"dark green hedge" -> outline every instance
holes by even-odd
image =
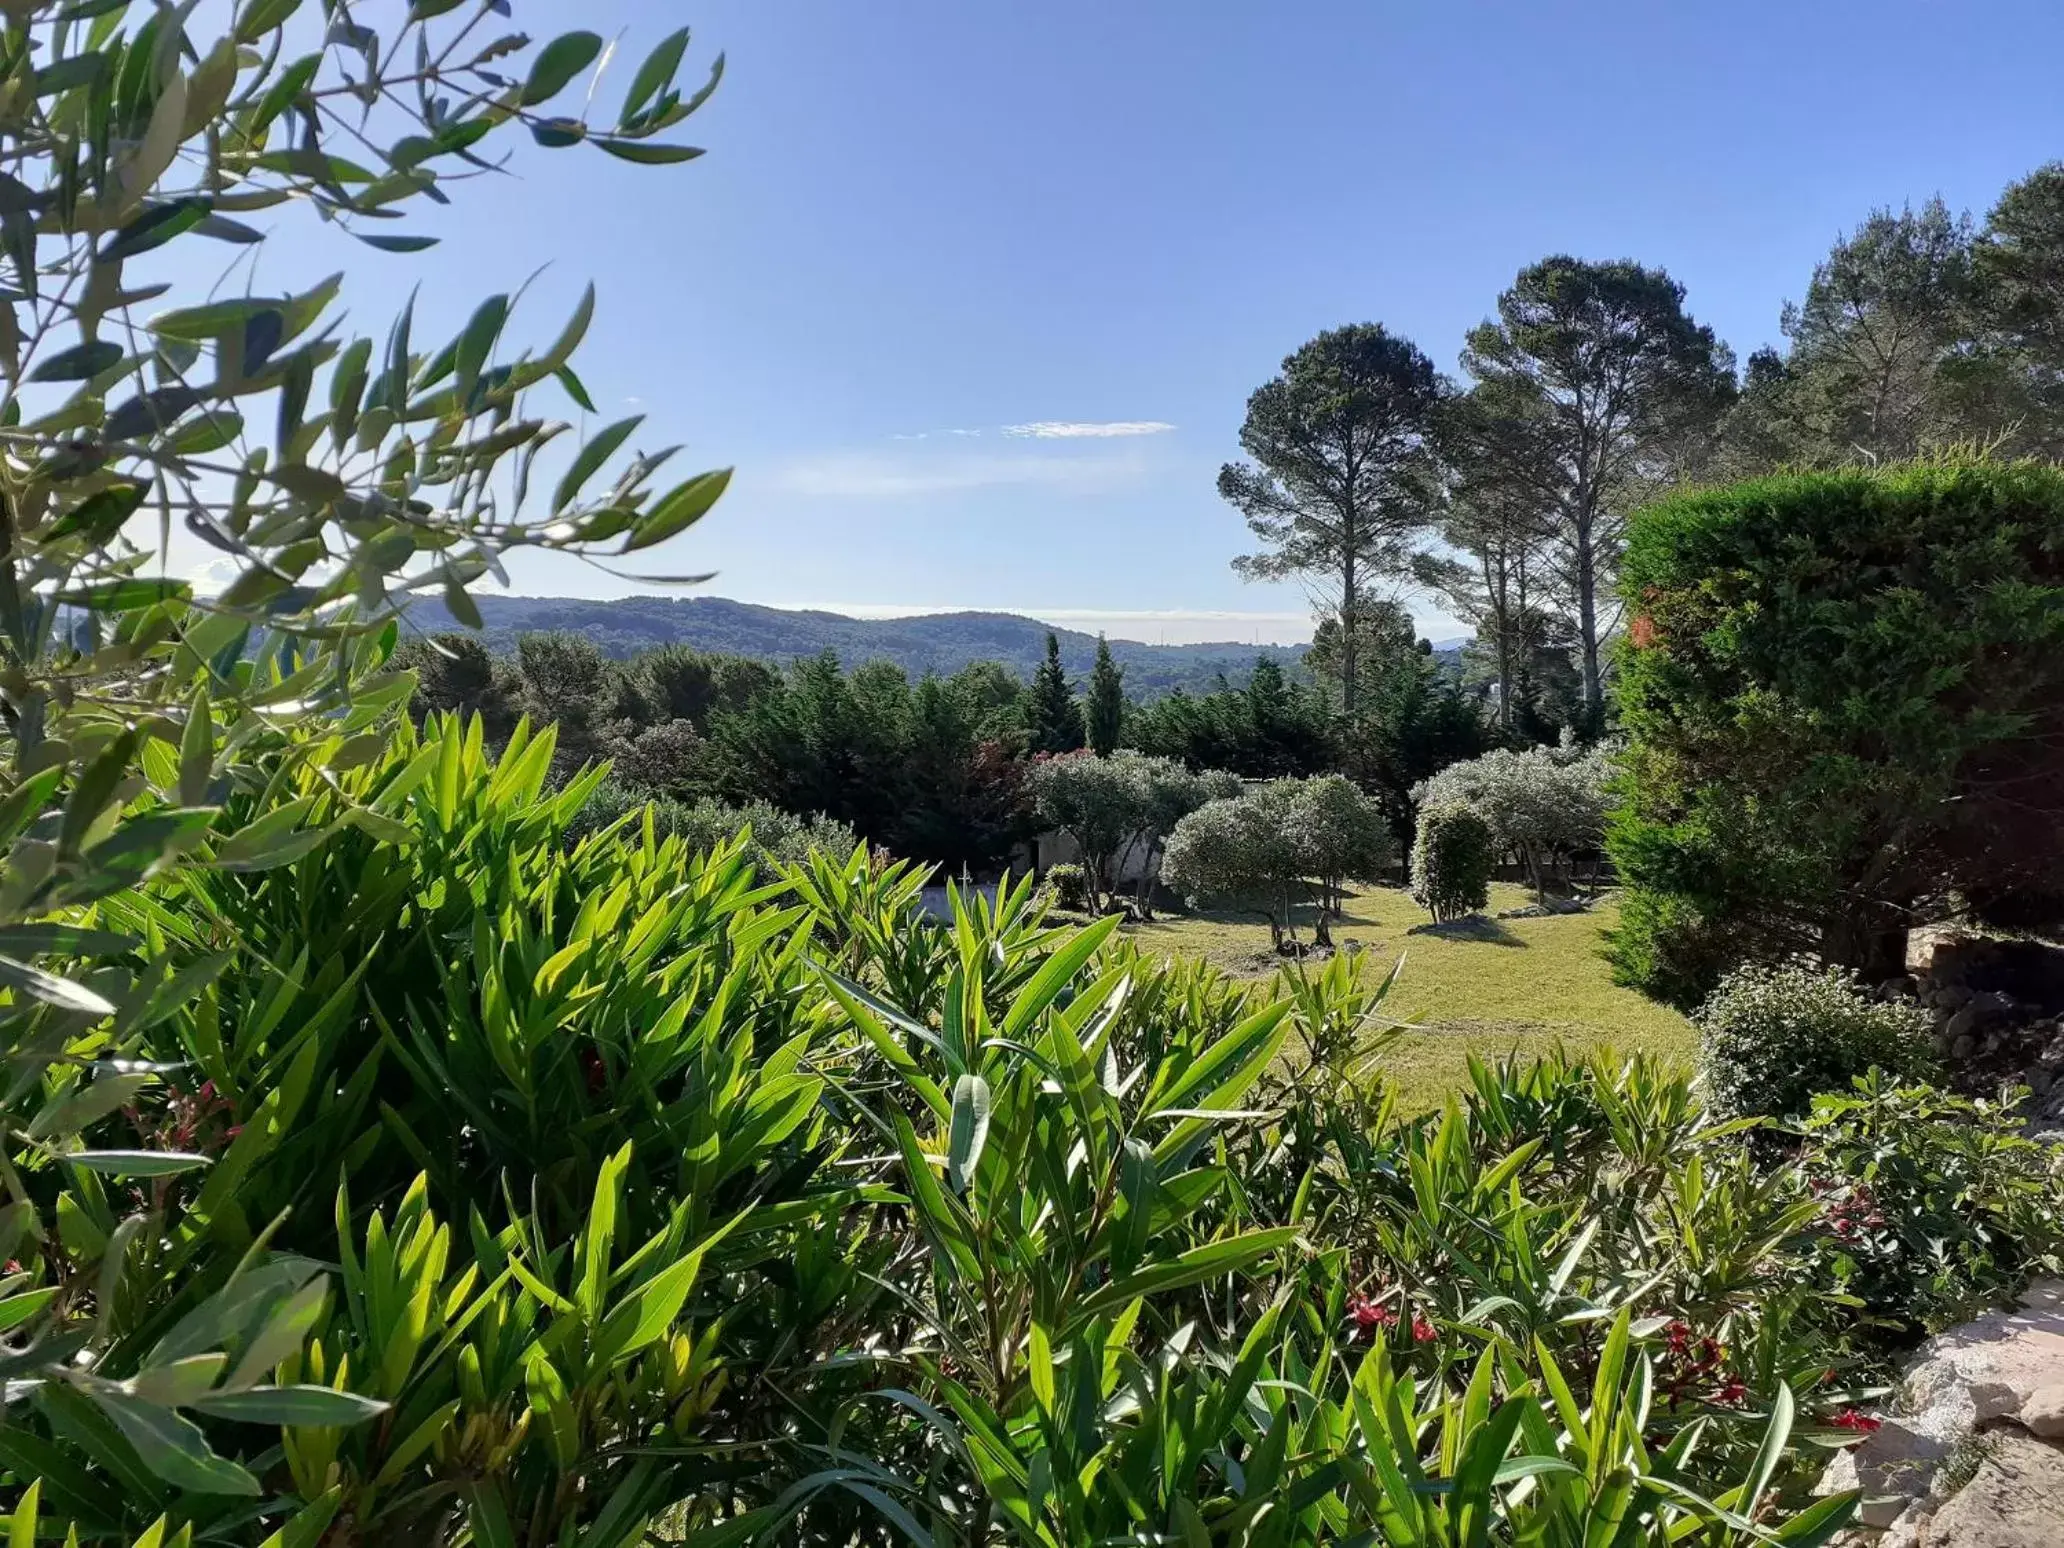
[[[1613,952],[1620,978],[1676,1003],[1694,1003],[1734,961],[1807,953],[1866,972],[1896,971],[1906,928],[1964,912],[1999,923],[2047,925],[2064,916],[2064,470],[2036,463],[1954,462],[1780,476],[1668,499],[1633,520],[1622,576],[1630,623],[1620,657],[1620,713],[1631,738],[1623,803],[1612,824],[1609,846],[1629,893]]]

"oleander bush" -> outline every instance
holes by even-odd
[[[1081,931],[1050,926],[1028,878],[928,917],[921,869],[820,852],[766,883],[738,838],[701,852],[636,817],[569,841],[600,771],[552,786],[553,738],[521,728],[493,755],[479,724],[441,718],[343,771],[289,762],[234,802],[369,813],[290,863],[252,872],[183,867],[94,908],[91,927],[126,933],[201,985],[149,1024],[130,1073],[51,1077],[50,1102],[97,1100],[133,1152],[202,1158],[119,1195],[79,1168],[24,1172],[53,1237],[17,1241],[13,1297],[74,1293],[106,1311],[106,1380],[207,1392],[182,1431],[98,1423],[58,1386],[14,1405],[0,1462],[87,1541],[129,1542],[160,1517],[215,1540],[256,1542],[300,1513],[322,1540],[630,1544],[659,1524],[685,1542],[1082,1542],[1140,1533],[1315,1545],[1373,1531],[1433,1541],[1477,1519],[1492,1543],[1552,1539],[1619,1512],[1632,1542],[1747,1542],[1750,1516],[1822,1542],[1852,1503],[1804,1496],[1842,1416],[1885,1376],[1888,1341],[1843,1295],[1894,1325],[1913,1292],[1865,1271],[1819,1183],[1864,1175],[1859,1120],[1776,1166],[1759,1164],[1681,1076],[1609,1057],[1483,1067],[1442,1114],[1402,1119],[1383,1092],[1384,992],[1345,955],[1258,989],[1199,964],[1150,961],[1101,922]],[[2020,1242],[1970,1294],[2005,1294],[2044,1254],[2042,1209],[1985,1181],[1989,1233]]]
[[[1965,1099],[1924,1087],[1900,1087],[1875,1069],[1848,1088],[1821,1095],[1803,1126],[1808,1185],[1822,1204],[1826,1229],[1816,1237],[1806,1270],[1814,1284],[1862,1309],[1875,1342],[1893,1349],[2013,1300],[2033,1277],[2064,1272],[2064,1147],[2030,1141],[2013,1102]]]
[[[295,1288],[286,1309],[217,1335],[231,1361],[302,1397],[200,1406],[185,1452],[161,1453],[43,1393],[0,1432],[0,1457],[88,1536],[126,1541],[161,1516],[234,1541],[241,1496],[211,1492],[212,1469],[237,1469],[342,1540],[629,1543],[658,1520],[690,1541],[1074,1541],[1279,1520],[1255,1541],[1328,1542],[1366,1530],[1439,1535],[1465,1509],[1510,1543],[1628,1510],[1638,1541],[1727,1540],[1760,1504],[1814,1542],[1847,1508],[1801,1495],[1838,1418],[1884,1373],[1884,1325],[1907,1315],[1913,1288],[1864,1271],[1823,1179],[1867,1180],[1860,1118],[1777,1168],[1761,1167],[1679,1076],[1609,1058],[1473,1068],[1470,1088],[1441,1115],[1403,1120],[1382,1093],[1383,993],[1344,956],[1260,992],[1200,965],[1149,962],[1100,923],[1082,932],[1049,927],[1027,880],[932,923],[917,902],[923,871],[821,853],[764,886],[739,839],[700,853],[637,818],[567,841],[598,774],[553,789],[550,732],[488,754],[479,724],[442,719],[334,779],[287,768],[269,799],[375,813],[285,867],[172,873],[95,914],[208,978],[137,1050],[158,1074],[113,1115],[141,1152],[179,1144],[208,1161],[198,1188],[173,1175],[119,1205],[83,1178],[54,1194],[59,1240],[23,1256],[19,1295],[78,1281],[111,1285],[109,1370],[203,1336],[191,1320],[256,1276]],[[1981,1179],[1991,1235],[2027,1243],[1970,1293],[2005,1295],[2045,1250],[2038,1204]],[[1065,1473],[1113,1485],[1030,1488]]]
[[[235,216],[296,201],[390,253],[422,239],[379,227],[503,128],[645,164],[695,154],[655,138],[701,104],[674,87],[684,32],[646,56],[616,111],[546,112],[609,49],[600,36],[500,33],[507,0],[394,8],[380,32],[342,7],[255,0],[219,9],[25,2],[0,37],[8,317],[0,573],[0,1020],[7,1058],[0,1212],[0,1496],[9,1542],[246,1548],[735,1548],[739,1545],[1424,1544],[1821,1545],[1857,1504],[1807,1488],[1905,1334],[1998,1294],[2055,1257],[2054,1161],[1928,1092],[1869,1090],[1811,1120],[1793,1155],[1762,1160],[1672,1072],[1596,1058],[1485,1068],[1441,1114],[1403,1119],[1383,1090],[1384,993],[1345,957],[1260,987],[1051,921],[1029,877],[926,909],[927,872],[822,831],[807,845],[608,803],[606,769],[552,728],[405,712],[414,681],[395,659],[406,598],[431,585],[465,618],[467,589],[512,546],[638,551],[686,529],[723,490],[721,472],[653,490],[658,451],[603,474],[637,427],[620,421],[569,453],[547,510],[523,516],[534,454],[565,428],[528,413],[531,388],[588,398],[568,364],[588,309],[542,354],[504,344],[510,302],[492,298],[449,344],[419,348],[406,312],[378,350],[325,324],[335,286],[130,315],[160,293],[123,269],[173,240],[256,238]],[[124,533],[184,523],[235,562],[226,591],[200,598]],[[1891,1234],[1864,1247],[1830,1190],[1870,1188]],[[348,113],[354,157],[324,148]],[[1352,854],[1298,872],[1338,882]]]

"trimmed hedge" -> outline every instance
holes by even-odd
[[[1609,847],[1628,894],[1613,953],[1619,979],[1684,1006],[1695,1004],[1733,962],[1809,955],[1875,976],[1899,971],[1908,927],[1961,914],[2018,926],[2064,919],[2064,470],[2042,464],[1948,461],[1893,468],[1785,475],[1672,498],[1637,515],[1631,526],[1622,582],[1632,621],[1620,655],[1620,717],[1630,736],[1623,801],[1610,826]]]
[[[1421,811],[1412,857],[1412,897],[1440,923],[1487,907],[1489,880],[1495,860],[1495,842],[1490,826],[1480,814],[1465,806],[1435,803]]]

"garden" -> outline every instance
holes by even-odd
[[[1866,1491],[1818,1487],[1831,1458],[1877,1432],[1911,1349],[2064,1268],[2064,1149],[2031,1131],[2019,1086],[1961,1089],[1941,1033],[1993,1035],[1976,992],[1926,1008],[1888,941],[1941,922],[2033,939],[2054,926],[2064,666],[2064,472],[1977,456],[1714,485],[1648,503],[1630,518],[1613,734],[1498,746],[1417,649],[1359,663],[1355,616],[1331,635],[1335,686],[1277,681],[1162,710],[1164,743],[1124,747],[1107,685],[1074,737],[1066,682],[1024,690],[1048,746],[1007,741],[1008,779],[969,782],[957,751],[1009,738],[933,679],[878,723],[852,696],[898,703],[894,681],[827,663],[779,675],[672,657],[683,714],[637,727],[429,702],[483,656],[403,648],[410,600],[434,591],[455,614],[515,549],[555,549],[626,567],[709,512],[729,474],[677,474],[622,421],[578,435],[543,411],[593,407],[573,364],[592,302],[535,351],[498,295],[449,339],[353,336],[334,280],[275,297],[202,295],[152,277],[167,248],[253,245],[252,213],[287,206],[391,255],[419,250],[406,216],[511,142],[661,168],[697,154],[672,135],[717,83],[684,88],[685,31],[648,45],[619,96],[590,84],[604,39],[505,32],[501,5],[424,0],[370,28],[344,7],[250,0],[223,15],[93,2],[11,7],[0,46],[1,181],[0,973],[7,1135],[0,1171],[0,1498],[9,1544],[633,1548],[786,1544],[1817,1548],[1856,1520]],[[991,843],[1029,812],[1076,843],[1076,871],[965,888],[848,816],[795,792],[853,786],[836,759],[781,759],[782,725],[959,726],[926,776]],[[795,776],[743,827],[733,794],[655,790],[658,724]],[[1338,769],[1296,765],[1283,705],[1353,752],[1357,685],[1390,750]],[[219,592],[167,575],[158,534],[177,523],[233,571]],[[594,665],[552,641],[531,647],[533,684]],[[1184,753],[1184,726],[1255,754],[1239,769]]]

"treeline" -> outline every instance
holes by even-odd
[[[1610,646],[1623,624],[1616,582],[1628,515],[1672,488],[1792,469],[1897,461],[1956,446],[2055,457],[2064,445],[2064,165],[2047,166],[2007,189],[1981,224],[1941,204],[1874,213],[1834,246],[1782,317],[1784,348],[1758,350],[1745,363],[1687,310],[1685,289],[1660,267],[1553,256],[1523,269],[1462,343],[1459,378],[1445,377],[1416,345],[1372,323],[1332,330],[1303,345],[1250,400],[1240,439],[1247,458],[1222,470],[1219,487],[1261,542],[1237,567],[1254,578],[1298,577],[1322,594],[1320,644],[1335,654],[1342,710],[1358,714],[1363,661],[1379,652],[1386,595],[1416,586],[1476,627],[1467,663],[1507,741],[1544,742],[1571,721],[1593,735],[1609,721]]]
[[[1295,680],[1264,655],[1242,681],[1139,703],[1128,693],[1124,670],[1101,648],[1085,681],[1070,680],[1054,647],[1028,682],[992,662],[915,680],[885,660],[846,667],[830,652],[778,669],[756,660],[670,645],[617,661],[581,635],[526,634],[511,654],[492,654],[475,635],[444,634],[404,644],[402,662],[418,672],[417,716],[452,710],[482,716],[491,741],[505,739],[521,718],[558,726],[558,773],[608,759],[613,773],[596,809],[621,812],[633,801],[654,801],[673,830],[696,833],[711,825],[710,802],[738,809],[758,803],[803,819],[825,819],[899,856],[978,873],[995,870],[1042,825],[1030,792],[1029,773],[1039,760],[1086,749],[1103,754],[1129,747],[1191,768],[1257,780],[1345,772],[1373,793],[1401,842],[1410,841],[1413,786],[1452,762],[1481,753],[1493,740],[1480,702],[1441,667],[1400,609],[1370,668],[1366,712],[1350,723],[1335,713],[1334,669],[1322,649],[1311,653],[1312,683]]]

